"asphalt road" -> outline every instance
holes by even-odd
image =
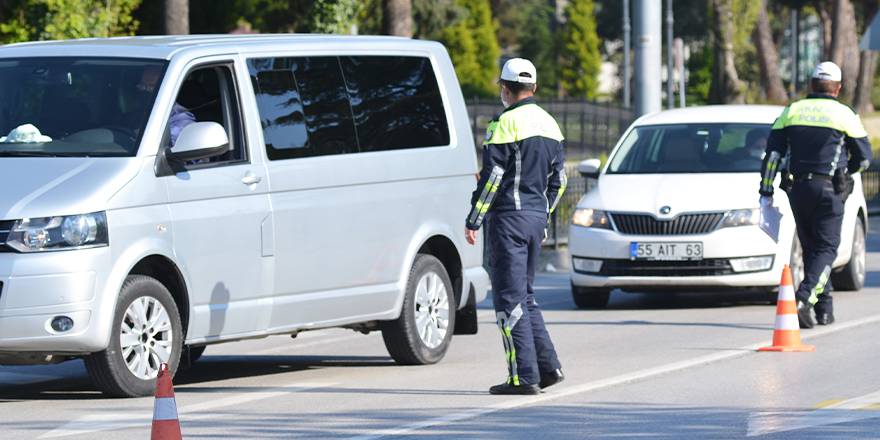
[[[301,334],[298,338],[278,337],[212,346],[192,370],[179,374],[174,383],[184,437],[191,438],[304,438],[373,439],[379,438],[596,439],[610,438],[707,439],[745,438],[779,439],[880,438],[880,355],[876,338],[880,331],[880,236],[869,237],[868,286],[862,292],[835,294],[837,324],[801,332],[805,342],[817,346],[814,353],[757,353],[754,349],[770,342],[775,309],[762,302],[762,296],[736,293],[651,295],[615,293],[607,311],[575,311],[564,273],[540,276],[538,298],[569,378],[538,397],[489,396],[486,389],[506,376],[501,343],[490,309],[480,311],[480,334],[455,338],[447,356],[438,366],[398,367],[388,357],[379,334],[363,335],[345,330],[330,330]],[[51,366],[0,367],[0,431],[3,439],[36,438],[148,438],[153,399],[106,399],[92,389],[81,361]],[[872,222],[873,231],[880,230],[880,222]]]

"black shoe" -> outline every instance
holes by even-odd
[[[801,329],[811,329],[816,325],[811,315],[812,305],[809,305],[801,301],[797,301],[797,309],[798,315],[799,325]]]
[[[516,386],[505,382],[501,384],[490,387],[489,392],[495,395],[536,395],[540,393],[540,389],[535,384],[523,384]]]
[[[547,374],[542,374],[540,379],[539,386],[540,389],[544,389],[560,382],[564,381],[565,377],[561,369],[557,369]]]
[[[816,320],[819,325],[829,325],[835,322],[835,319],[833,313],[828,312],[816,313]]]

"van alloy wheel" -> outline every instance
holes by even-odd
[[[416,325],[420,338],[425,345],[432,349],[438,347],[444,340],[449,328],[449,318],[450,314],[448,296],[446,287],[438,274],[434,272],[429,272],[420,279],[417,285],[414,304]]]
[[[152,297],[143,296],[137,299],[130,304],[126,311],[120,326],[120,345],[123,358],[129,370],[139,379],[146,380],[157,377],[160,365],[170,360],[174,337],[168,313],[159,301]]]

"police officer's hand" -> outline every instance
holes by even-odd
[[[477,237],[477,232],[476,230],[472,230],[466,227],[465,230],[465,234],[467,242],[472,245],[475,245]]]

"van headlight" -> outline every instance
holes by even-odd
[[[721,226],[723,228],[730,227],[743,226],[758,225],[760,217],[760,209],[741,209],[739,210],[733,210],[726,213],[722,221]]]
[[[102,212],[68,216],[23,219],[16,221],[8,236],[6,245],[17,251],[26,253],[78,249],[106,246],[109,242],[107,229],[106,214]]]
[[[605,211],[590,209],[576,209],[572,218],[572,223],[577,226],[607,229],[611,229],[610,219]]]

